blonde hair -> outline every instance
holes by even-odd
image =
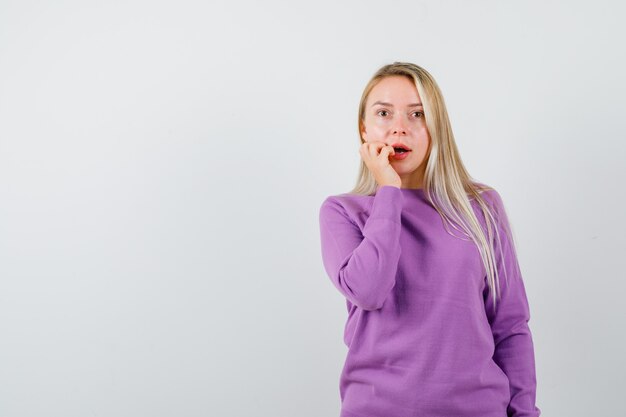
[[[375,85],[386,76],[405,76],[414,82],[422,102],[427,128],[431,138],[424,178],[424,192],[429,201],[442,217],[446,231],[450,233],[446,223],[458,230],[459,224],[463,234],[473,240],[479,251],[486,272],[488,284],[491,290],[495,311],[497,298],[500,293],[497,263],[495,257],[494,240],[498,243],[498,249],[502,252],[497,224],[494,215],[504,217],[505,229],[513,246],[512,234],[506,220],[503,206],[492,211],[481,193],[493,189],[472,179],[462,162],[455,141],[443,96],[433,77],[423,68],[412,63],[396,62],[380,68],[372,77],[364,89],[360,102],[358,116],[358,127],[361,144],[365,142],[362,136],[367,98]],[[357,183],[350,193],[365,195],[375,194],[377,185],[375,179],[365,163],[361,158]],[[486,236],[471,206],[470,200],[477,200],[486,221],[487,232]],[[495,202],[502,203],[496,192]],[[507,269],[502,262],[506,277]],[[494,229],[498,237],[494,239]]]

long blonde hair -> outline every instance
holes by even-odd
[[[497,224],[489,205],[481,195],[483,191],[494,189],[472,179],[462,162],[455,141],[443,96],[433,77],[423,68],[412,63],[395,62],[380,68],[372,77],[364,89],[360,102],[358,116],[358,126],[360,142],[365,143],[362,133],[365,117],[365,108],[368,96],[376,84],[385,77],[402,75],[414,82],[422,102],[427,126],[431,141],[424,178],[424,189],[426,197],[441,216],[448,233],[446,222],[457,230],[461,227],[463,234],[473,240],[479,251],[492,295],[494,311],[500,290],[494,243],[498,242],[498,249],[502,252]],[[361,158],[357,183],[350,193],[365,195],[371,195],[375,193],[377,185],[375,179],[365,163]],[[475,200],[479,205],[486,220],[487,232],[486,236],[471,206],[470,200]],[[513,241],[510,227],[505,227],[506,232],[512,245]],[[506,278],[508,273],[502,263]]]

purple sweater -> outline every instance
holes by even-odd
[[[495,249],[502,298],[497,299],[497,311],[493,313],[493,303],[478,249],[474,243],[448,234],[440,215],[428,201],[423,189],[403,189],[392,186],[381,186],[373,196],[342,194],[326,198],[320,209],[321,250],[324,267],[333,284],[346,299],[348,314],[344,335],[348,351],[340,379],[341,417],[538,417],[541,411],[536,405],[536,379],[533,341],[528,325],[530,311],[514,246],[505,233],[509,225],[501,198],[494,189],[481,194],[495,207],[503,256]],[[477,203],[471,202],[484,230],[485,220]],[[448,227],[458,237],[462,232]]]

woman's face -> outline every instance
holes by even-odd
[[[410,186],[422,186],[423,175],[430,146],[430,136],[426,126],[424,112],[418,92],[413,81],[404,76],[387,76],[378,82],[370,92],[366,102],[365,115],[362,130],[362,137],[367,142],[381,141],[387,145],[401,144],[411,150],[403,159],[396,159],[393,155],[389,159],[390,163],[402,179],[403,187]]]

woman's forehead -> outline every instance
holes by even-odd
[[[371,90],[368,99],[369,107],[379,104],[389,106],[415,107],[421,104],[420,98],[414,83],[406,77],[398,76],[386,77],[377,83]]]

